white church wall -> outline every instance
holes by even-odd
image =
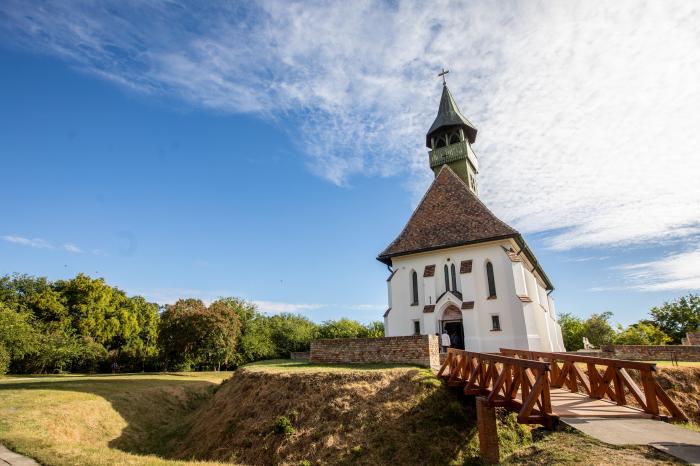
[[[462,290],[463,301],[474,301],[474,309],[462,310],[465,338],[468,348],[477,351],[497,351],[502,347],[528,348],[527,329],[522,304],[516,297],[514,275],[511,261],[500,246],[512,246],[508,241],[502,241],[435,251],[394,258],[393,263],[396,273],[392,283],[392,310],[389,316],[386,336],[399,336],[413,334],[412,320],[420,318],[423,325],[421,331],[425,333],[439,333],[440,308],[421,316],[425,304],[435,304],[435,299],[445,291],[444,266],[454,264],[458,275],[458,287]],[[410,270],[418,271],[419,289],[423,290],[418,306],[410,306]],[[493,266],[497,297],[489,300],[486,270],[486,263],[489,259]],[[472,260],[472,273],[459,274],[461,260]],[[422,277],[425,265],[435,265],[435,277]],[[491,315],[499,315],[501,331],[492,331]]]

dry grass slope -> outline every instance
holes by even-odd
[[[319,366],[287,361],[274,361],[248,366],[219,386],[226,374],[146,374],[123,376],[59,377],[0,380],[0,442],[47,465],[139,465],[232,464],[265,465],[280,464],[406,464],[445,465],[480,464],[473,409],[456,390],[448,389],[426,370],[409,367],[374,366],[366,367]],[[499,433],[504,464],[580,464],[584,457],[589,464],[645,464],[672,461],[648,448],[612,448],[574,432],[545,433],[516,424],[512,415],[501,412]],[[690,388],[696,394],[697,376],[670,372],[671,396]]]

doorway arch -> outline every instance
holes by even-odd
[[[464,341],[464,330],[461,310],[453,304],[449,304],[444,310],[440,322],[440,333],[446,333],[449,335],[452,348],[465,350]]]

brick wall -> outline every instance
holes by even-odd
[[[419,335],[415,336],[370,338],[323,339],[311,342],[310,361],[318,363],[339,363],[343,364],[368,363],[389,363],[412,364],[439,369],[439,352],[438,337],[434,335]]]
[[[658,346],[636,345],[605,345],[601,347],[601,356],[619,359],[638,360],[652,361],[657,360],[672,360],[674,355],[676,360],[683,361],[700,361],[700,346],[676,345],[662,345]]]
[[[685,345],[700,345],[700,332],[687,332],[686,337],[682,339],[682,344]]]

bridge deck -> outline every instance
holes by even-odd
[[[616,360],[565,353],[549,353],[519,350],[501,349],[501,353],[481,353],[449,349],[447,358],[437,374],[446,378],[449,386],[463,387],[465,394],[485,397],[488,405],[505,407],[517,412],[518,423],[540,424],[550,427],[560,418],[635,418],[680,421],[688,421],[687,416],[683,413],[654,378],[655,364],[635,361]]]
[[[557,388],[552,388],[550,391],[552,410],[552,414],[561,418],[580,417],[597,417],[620,418],[652,418],[653,416],[637,408],[630,406],[622,406],[608,400],[591,398],[583,394]]]

